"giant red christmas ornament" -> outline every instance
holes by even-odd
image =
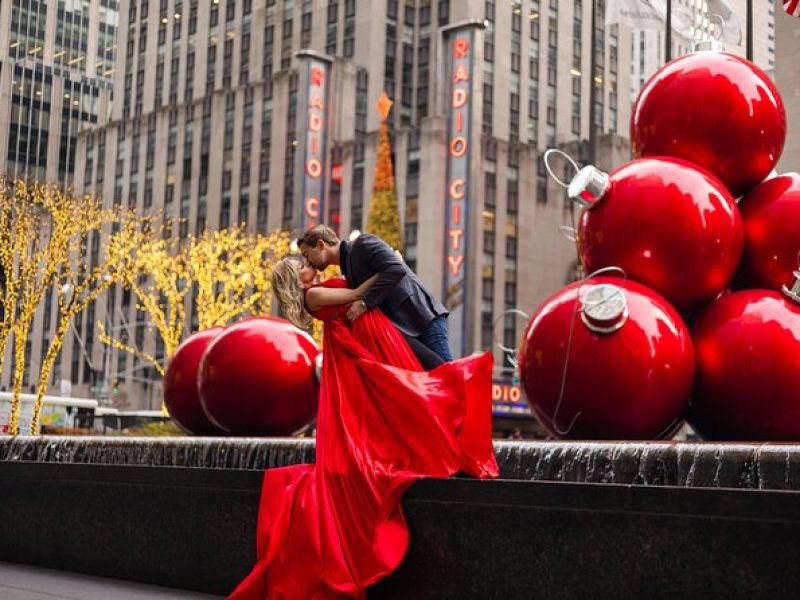
[[[694,370],[694,354],[691,339],[684,323],[667,301],[651,290],[637,283],[610,277],[596,277],[569,285],[546,300],[532,316],[523,335],[519,352],[519,365],[522,384],[534,413],[550,432],[560,437],[591,439],[651,439],[670,434],[681,419],[691,388]]]
[[[635,157],[673,155],[704,166],[721,179],[730,190],[737,197],[764,179],[776,165],[782,152],[786,136],[786,116],[783,103],[776,87],[764,72],[746,59],[725,52],[705,51],[682,56],[666,64],[654,74],[642,88],[634,106],[631,118],[631,139]]]
[[[283,319],[269,318],[246,319],[228,327],[209,345],[200,364],[199,388],[202,405],[211,420],[226,431],[238,435],[289,435],[310,422],[316,414],[319,390],[314,374],[315,358],[319,352],[312,338]]]
[[[188,433],[198,435],[217,435],[224,432],[214,425],[206,415],[201,405],[197,384],[199,367],[202,356],[209,344],[224,329],[218,326],[194,334],[185,340],[178,348],[170,359],[164,380],[164,402],[171,417]]]
[[[697,356],[697,373],[687,418],[696,430],[705,437],[714,440],[800,440],[800,305],[800,287],[796,282],[783,293],[765,290],[744,290],[722,296],[693,319],[692,330]]]
[[[753,189],[740,201],[739,206],[744,226],[744,247],[740,269],[739,282],[746,287],[780,289],[798,266],[798,254],[800,250],[800,174],[789,173],[766,180]]]
[[[631,278],[650,287],[664,296],[682,313],[694,310],[713,300],[732,278],[739,263],[743,237],[741,218],[733,198],[720,181],[707,171],[680,159],[662,157],[641,159],[626,164],[607,175],[592,167],[584,167],[569,185],[568,195],[585,206],[580,218],[577,239],[580,256],[587,273],[613,266],[621,268]]]

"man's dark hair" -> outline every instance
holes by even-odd
[[[320,239],[328,246],[334,246],[338,244],[340,240],[334,230],[324,225],[318,225],[308,229],[297,241],[297,246],[306,245],[310,247],[316,247]]]

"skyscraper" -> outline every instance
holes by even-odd
[[[74,168],[77,132],[85,127],[96,125],[108,110],[115,63],[118,11],[118,0],[11,0],[0,5],[0,91],[0,171],[7,176],[31,178],[41,181],[71,184]]]
[[[781,11],[775,18],[776,40],[776,48],[778,52],[775,68],[775,76],[776,84],[783,98],[787,116],[787,136],[785,148],[777,168],[779,173],[800,171],[800,108],[794,100],[800,95],[800,75],[795,60],[796,52],[800,52],[800,19],[787,15]]]
[[[631,57],[631,92],[634,99],[644,83],[665,61],[665,32],[654,30],[638,30],[632,32]],[[689,15],[693,23],[693,28],[682,32],[674,31],[672,38],[672,59],[692,51],[694,42],[719,36],[719,19],[714,16],[716,8],[713,4],[710,10],[706,0],[673,0],[673,6],[676,11],[680,10]],[[775,68],[775,13],[773,0],[765,2],[754,2],[753,19],[753,59],[756,64],[769,73]],[[740,35],[738,43],[728,40],[722,40],[726,51],[746,57],[747,0],[725,0],[725,5],[734,13],[729,22],[732,37],[736,37],[737,30]]]

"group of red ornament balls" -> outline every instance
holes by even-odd
[[[241,320],[225,328],[217,327],[195,333],[181,344],[170,360],[164,382],[164,402],[171,416],[186,433],[197,435],[282,436],[297,432],[314,420],[317,410],[319,390],[316,368],[319,351],[313,338],[283,319],[270,317],[255,317]]]
[[[800,175],[774,173],[786,139],[786,119],[783,103],[770,78],[751,62],[728,53],[707,50],[680,57],[663,66],[644,86],[632,108],[631,139],[635,159],[607,174],[585,166],[570,183],[567,194],[582,207],[576,236],[579,255],[588,277],[553,294],[535,311],[526,328],[519,349],[520,378],[534,413],[553,436],[577,439],[669,439],[686,419],[705,440],[800,440],[800,275],[797,271],[800,246]]]

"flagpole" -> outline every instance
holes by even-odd
[[[753,61],[753,0],[747,0],[747,9],[746,18],[747,22],[746,27],[746,55],[748,60]]]
[[[665,63],[671,61],[672,41],[672,0],[666,0],[666,21],[665,44]]]
[[[596,4],[596,0],[592,0],[591,5],[592,12],[590,21],[591,25],[590,45],[591,45],[590,63],[589,120],[589,164],[596,165],[596,150],[597,136],[595,120],[596,120],[596,85],[595,81],[596,71],[596,15],[597,9]]]

